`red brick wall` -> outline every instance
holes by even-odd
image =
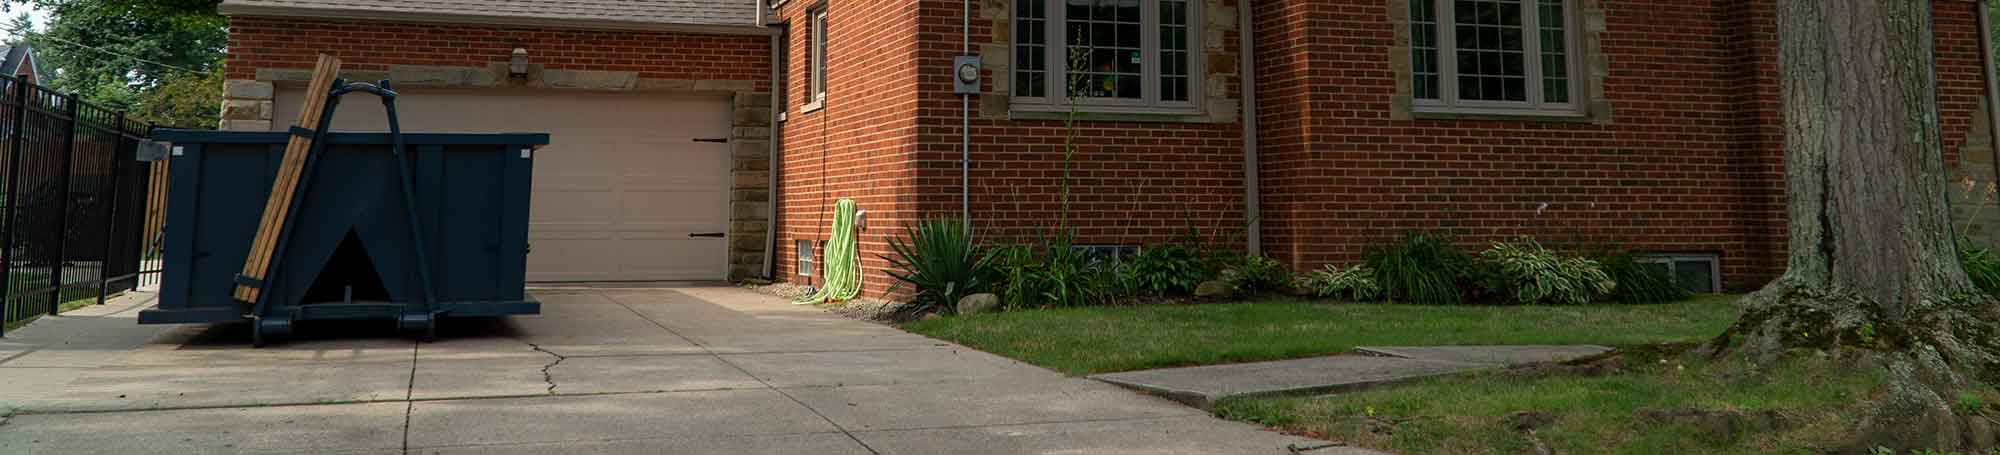
[[[767,37],[623,31],[422,23],[368,22],[237,16],[230,18],[230,40],[225,65],[228,79],[253,79],[258,68],[311,69],[317,54],[328,53],[342,58],[344,70],[383,71],[396,64],[483,67],[491,63],[508,61],[515,47],[529,48],[532,63],[544,65],[546,69],[620,71],[637,71],[641,78],[689,80],[747,80],[760,82],[756,90],[768,90],[769,71],[769,45]]]
[[[1394,38],[1385,3],[1378,0],[1277,0],[1261,3],[1256,14],[1266,250],[1297,267],[1357,261],[1366,246],[1388,241],[1407,229],[1449,232],[1468,248],[1520,234],[1570,246],[1615,243],[1639,250],[1721,254],[1726,288],[1747,289],[1774,277],[1783,270],[1782,132],[1776,99],[1774,14],[1769,0],[1713,0],[1664,3],[1644,0],[1602,0],[1607,22],[1600,40],[1610,66],[1604,86],[1614,115],[1607,124],[1517,121],[1391,120],[1394,79],[1387,50]],[[1956,153],[1981,92],[1974,3],[1937,2],[1940,92],[1948,153]]]
[[[895,282],[885,272],[888,237],[899,234],[900,224],[925,216],[958,216],[961,204],[959,96],[952,94],[950,71],[953,56],[961,54],[961,2],[954,0],[830,0],[828,111],[800,114],[798,108],[808,100],[806,3],[795,0],[781,7],[779,15],[793,22],[789,99],[792,120],[786,123],[781,182],[780,279],[796,281],[796,239],[826,239],[832,199],[855,197],[869,213],[870,230],[861,237],[865,296],[880,299]],[[1190,222],[1225,239],[1241,239],[1243,218],[1242,155],[1239,123],[1082,122],[1078,126],[1068,223],[1080,244],[1144,244],[1162,242],[1186,231]],[[979,96],[971,106],[972,214],[976,235],[986,242],[1032,239],[1051,235],[1057,226],[1064,126],[1060,121],[1020,121],[982,118]],[[991,22],[975,14],[970,33],[974,47],[995,41]],[[1223,36],[1225,48],[1236,49],[1236,33]],[[984,92],[996,92],[989,72]],[[1225,86],[1233,98],[1236,84],[1232,78]]]
[[[881,297],[893,282],[880,255],[887,251],[886,236],[919,211],[915,179],[917,72],[917,6],[907,0],[828,0],[827,100],[823,109],[806,113],[800,108],[812,99],[808,92],[810,24],[806,9],[820,4],[805,0],[792,0],[779,7],[777,15],[790,24],[787,100],[779,178],[777,278],[798,282],[795,242],[801,239],[820,241],[828,239],[835,200],[844,198],[855,199],[868,214],[870,229],[860,235],[860,256],[864,270],[864,297]],[[810,283],[817,285],[822,277],[816,272]]]
[[[1241,124],[1233,120],[1221,123],[1079,121],[1076,126],[1076,152],[1072,161],[1068,223],[1078,243],[1135,245],[1163,242],[1186,231],[1190,222],[1206,230],[1227,229],[1228,235],[1241,237],[1244,219]],[[983,239],[1000,241],[1046,237],[1054,233],[1059,217],[1065,126],[1060,120],[1007,120],[981,117],[981,97],[975,97],[971,106],[972,215],[977,232]],[[923,210],[930,214],[956,216],[961,212],[960,98],[952,93],[950,73],[953,56],[961,54],[960,0],[925,0],[918,3],[922,9],[920,71],[923,76],[919,104],[919,166]],[[990,22],[974,12],[970,40],[975,46],[996,41]],[[1236,74],[1233,61],[1211,61],[1209,70]],[[1230,31],[1219,38],[1233,56],[1238,34]],[[1236,97],[1238,83],[1233,77],[1221,84],[1229,97]],[[1006,94],[995,87],[989,70],[983,92]],[[1198,57],[1203,43],[1195,42]]]

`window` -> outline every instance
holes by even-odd
[[[823,8],[809,12],[810,20],[809,41],[808,46],[810,74],[808,80],[808,102],[801,112],[815,110],[823,105],[826,95],[826,50],[827,28],[827,11]]]
[[[795,247],[797,254],[797,274],[800,276],[813,276],[815,265],[815,246],[813,240],[796,240]]]
[[[1458,113],[1531,114],[1579,114],[1573,74],[1576,26],[1571,4],[1574,0],[1414,0],[1410,1],[1412,78],[1411,91],[1418,111]]]
[[[1015,5],[1012,105],[1034,110],[1060,110],[1066,108],[1069,96],[1074,96],[1078,104],[1094,111],[1159,112],[1189,112],[1198,110],[1198,58],[1192,58],[1191,43],[1199,43],[1199,9],[1188,0],[1016,0]]]
[[[1711,255],[1664,255],[1645,258],[1641,262],[1659,267],[1674,279],[1676,283],[1693,293],[1713,293],[1720,292],[1718,257]]]

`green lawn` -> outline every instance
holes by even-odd
[[[1812,358],[1796,359],[1764,374],[1752,374],[1733,364],[1682,365],[1676,355],[1663,364],[1650,359],[1637,361],[1624,372],[1602,375],[1545,374],[1493,372],[1435,378],[1404,385],[1345,394],[1310,397],[1230,399],[1217,404],[1216,413],[1221,417],[1271,425],[1290,432],[1341,441],[1401,454],[1432,455],[1535,453],[1523,432],[1512,429],[1505,416],[1518,411],[1537,411],[1555,418],[1553,423],[1537,427],[1535,435],[1557,454],[1785,454],[1824,453],[1810,448],[1834,442],[1851,425],[1856,405],[1879,386],[1881,377]],[[1773,430],[1743,430],[1733,434],[1702,429],[1689,422],[1657,422],[1637,417],[1638,410],[1690,408],[1755,413],[1774,410],[1788,423]]]
[[[82,298],[66,301],[59,305],[60,311],[66,313],[70,311],[94,304],[96,303],[96,297],[92,297]],[[38,319],[43,315],[38,314],[24,318],[24,319],[5,324],[4,329],[9,332],[13,331],[30,323]]]
[[[1659,305],[1526,306],[1437,306],[1313,303],[1288,298],[1251,303],[1094,307],[1010,312],[962,317],[947,317],[904,325],[907,330],[1075,375],[1166,367],[1282,359],[1341,353],[1359,345],[1398,345],[1597,344],[1622,345],[1701,341],[1721,332],[1736,319],[1735,296],[1702,296],[1682,303]]]

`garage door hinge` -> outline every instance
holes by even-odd
[[[730,140],[727,138],[696,138],[692,140],[695,142],[718,143],[726,143]]]

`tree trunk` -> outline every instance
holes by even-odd
[[[1948,214],[1947,181],[1936,102],[1930,0],[1778,0],[1778,11],[1788,206],[1788,272],[1767,287],[1744,298],[1740,322],[1708,345],[1710,356],[1743,355],[1763,365],[1800,350],[1850,355],[1863,365],[1885,369],[1888,386],[1854,430],[1856,439],[1842,451],[1861,452],[1871,448],[1985,450],[1994,444],[1986,418],[1955,405],[1959,394],[1995,378],[1994,302],[1971,284],[1961,265]]]

